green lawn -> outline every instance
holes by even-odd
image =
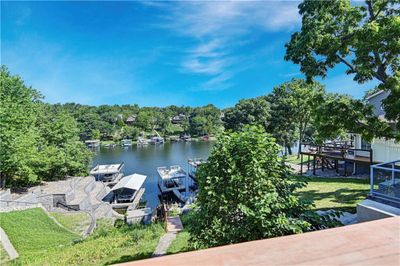
[[[369,190],[369,184],[368,180],[364,180],[347,178],[324,178],[316,177],[310,178],[297,176],[292,178],[294,180],[296,179],[306,181],[308,182],[307,186],[298,191],[299,195],[304,198],[314,200],[315,205],[314,209],[318,210],[333,209],[343,211],[355,212],[356,204],[365,198]],[[169,248],[167,252],[171,254],[189,251],[189,242],[190,234],[187,229],[185,229],[179,233]],[[181,219],[185,228],[189,225],[189,220],[187,215],[182,215]]]
[[[190,250],[188,246],[190,235],[190,233],[186,230],[185,229],[179,233],[178,234],[175,240],[172,242],[167,251],[168,254],[172,254],[189,251]]]
[[[357,203],[365,199],[369,190],[369,181],[367,180],[347,178],[338,178],[302,177],[298,176],[292,178],[307,181],[308,183],[307,187],[303,188],[298,192],[300,196],[314,201],[315,205],[315,209],[333,209],[343,211],[355,212]]]
[[[56,224],[53,220],[49,218],[43,210],[38,208],[20,211],[16,211],[5,213],[0,213],[1,226],[7,234],[10,240],[18,252],[22,260],[33,257],[38,257],[42,256],[55,247],[70,245],[73,241],[80,238],[77,234],[74,234]]]
[[[294,164],[300,164],[301,162],[301,158],[297,158],[297,155],[288,155],[286,158],[287,162]],[[303,156],[303,164],[308,162],[306,161],[308,161],[306,156]]]
[[[90,216],[86,213],[82,212],[69,212],[63,213],[54,212],[50,213],[50,215],[55,218],[58,222],[68,229],[80,235],[82,235],[86,230],[90,224],[91,220]]]
[[[154,251],[160,237],[165,233],[162,225],[157,223],[149,226],[129,226],[125,225],[117,227],[113,226],[107,221],[99,222],[97,227],[93,234],[83,241],[77,234],[72,233],[58,225],[45,214],[43,210],[38,208],[7,213],[0,213],[1,225],[8,235],[11,241],[21,256],[13,263],[24,265],[101,265],[110,264],[145,258],[149,257]],[[59,221],[67,227],[70,226],[74,227],[72,220],[76,221],[80,219],[69,219],[64,217]]]

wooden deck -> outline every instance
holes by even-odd
[[[325,152],[320,153],[314,152],[301,152],[301,154],[306,155],[321,157],[322,157],[335,160],[339,160],[358,163],[366,164],[370,165],[371,163],[371,162],[370,158],[361,156],[348,157],[350,156],[344,157],[338,154],[324,153]],[[374,162],[372,163],[377,163],[378,162]]]
[[[167,265],[175,266],[180,265],[396,265],[400,265],[400,217],[394,217],[380,220],[313,232],[244,243],[219,247],[197,251],[127,263],[123,265]]]

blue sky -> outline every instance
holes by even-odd
[[[303,77],[298,66],[284,60],[284,44],[289,40],[292,33],[300,28],[301,22],[297,10],[297,2],[247,2],[193,1],[170,2],[164,1],[148,2],[7,2],[1,1],[1,63],[6,65],[12,73],[21,75],[26,83],[42,92],[47,102],[56,103],[75,102],[94,105],[105,104],[138,104],[142,106],[188,105],[197,106],[212,103],[219,107],[233,106],[239,99],[263,95],[271,91],[273,87],[291,79]],[[329,72],[328,79],[322,81],[328,91],[347,93],[358,98],[362,97],[365,90],[373,87],[375,82],[359,85],[344,74],[344,67],[340,66]]]

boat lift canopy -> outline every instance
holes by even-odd
[[[111,190],[112,191],[114,191],[120,189],[125,188],[138,191],[143,185],[147,177],[148,176],[137,174],[135,172],[135,174],[123,177]]]
[[[106,174],[112,174],[119,173],[124,165],[124,163],[120,163],[121,164],[119,164],[99,165],[99,164],[94,167],[90,172],[91,175]]]

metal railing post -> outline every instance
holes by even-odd
[[[371,196],[373,193],[374,179],[373,181],[374,177],[374,170],[373,166],[371,166],[370,171],[370,192]]]
[[[394,172],[395,167],[395,163],[393,161],[392,166],[392,176],[393,186],[395,186],[395,170]]]

